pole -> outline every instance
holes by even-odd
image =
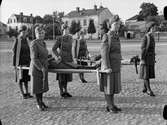
[[[34,38],[34,25],[32,23],[32,29],[31,27],[32,35],[32,41]]]
[[[53,41],[55,38],[55,34],[54,21],[54,15],[53,17]]]
[[[56,12],[53,12],[53,41],[55,38],[55,32],[54,21],[56,14]]]

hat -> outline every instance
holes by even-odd
[[[118,22],[120,19],[118,15],[114,15],[113,20],[113,22]]]
[[[67,23],[66,25],[65,23],[62,28],[65,29],[69,28],[68,27]]]
[[[108,20],[105,20],[101,23],[103,24],[99,24],[101,25],[100,29],[104,29],[106,33],[107,31],[108,33],[109,28],[107,24]]]
[[[118,15],[114,15],[112,19],[110,20],[110,24],[114,23],[115,22],[119,22],[120,20],[119,16]]]
[[[19,32],[26,31],[27,29],[28,28],[24,25],[23,24],[20,28]]]
[[[42,25],[39,25],[35,27],[35,33],[43,31],[44,29]]]
[[[81,30],[79,33],[81,35],[85,34],[84,31]]]

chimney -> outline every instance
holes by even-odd
[[[102,5],[99,7],[100,9],[104,8]]]
[[[30,14],[30,23],[34,24],[33,23],[33,16],[34,15]]]
[[[23,12],[20,12],[20,15],[23,16]]]
[[[78,7],[76,7],[76,11],[79,12],[80,10],[80,8]]]
[[[22,24],[23,20],[23,12],[20,12],[20,21]]]
[[[94,9],[97,10],[97,5],[94,5]]]

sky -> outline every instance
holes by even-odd
[[[76,10],[76,7],[84,8],[86,9],[90,9],[94,7],[94,5],[106,7],[114,14],[118,14],[123,21],[124,21],[139,13],[140,9],[140,5],[144,2],[154,3],[157,6],[159,14],[160,13],[164,12],[163,11],[164,6],[167,6],[167,0],[2,0],[1,6],[0,9],[0,21],[4,22],[2,23],[7,23],[8,18],[13,14],[20,14],[20,12],[23,12],[24,15],[30,15],[32,12],[33,16],[34,16],[38,15],[42,17],[46,14],[51,14],[55,11],[62,12],[62,10],[66,14],[73,10]]]

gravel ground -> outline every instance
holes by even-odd
[[[56,75],[52,73],[49,73],[49,86],[50,90],[44,94],[44,100],[49,107],[48,111],[42,112],[38,111],[36,107],[35,98],[24,100],[26,99],[22,99],[18,86],[14,81],[14,73],[13,68],[11,64],[12,60],[12,54],[10,51],[6,51],[0,52],[0,107],[0,117],[3,125],[165,125],[166,121],[162,117],[162,113],[163,107],[167,102],[167,67],[166,63],[167,59],[167,51],[166,49],[167,45],[160,45],[158,42],[156,49],[156,61],[157,61],[155,69],[156,71],[156,79],[151,80],[151,86],[157,97],[151,97],[142,93],[142,81],[138,79],[138,75],[136,75],[135,71],[134,66],[122,66],[122,89],[121,93],[115,96],[115,101],[118,106],[122,108],[123,112],[116,114],[110,113],[105,111],[105,107],[106,103],[104,99],[104,95],[99,91],[99,87],[96,83],[96,74],[85,74],[86,79],[89,83],[81,83],[78,78],[78,74],[74,74],[74,81],[68,84],[69,92],[74,96],[69,99],[64,99],[60,98],[59,93],[58,85],[56,79]],[[128,58],[134,55],[139,54],[139,44],[135,46],[127,46],[132,43],[127,44],[122,46],[122,52],[123,58]],[[11,48],[11,44],[0,42],[0,50]]]

